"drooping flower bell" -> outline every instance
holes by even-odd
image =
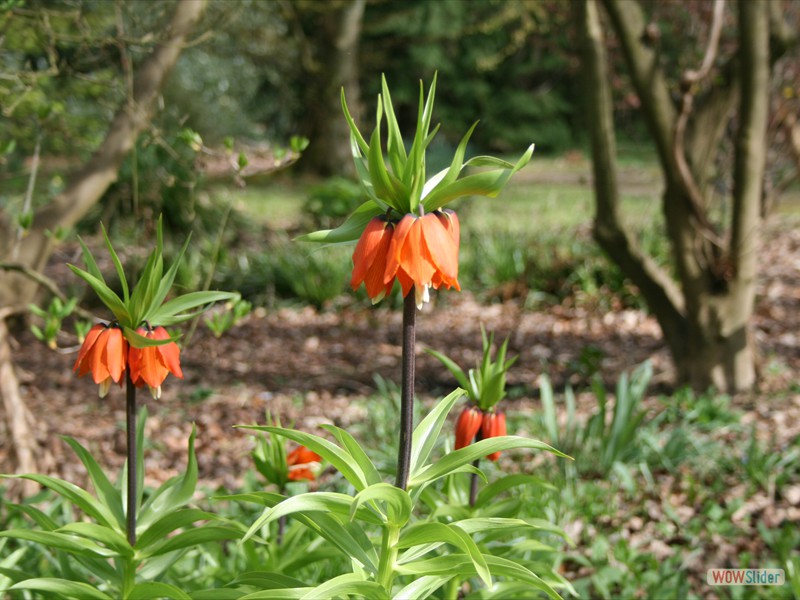
[[[152,346],[141,348],[130,347],[128,359],[131,379],[136,387],[141,387],[146,384],[155,399],[159,399],[161,395],[161,385],[170,372],[178,378],[183,378],[179,357],[180,350],[177,344],[173,341],[162,345]],[[165,340],[171,338],[164,327],[158,326],[153,329],[141,327],[136,332],[147,338],[158,340]]]
[[[417,306],[421,307],[422,303],[428,301],[430,287],[438,288],[442,285],[448,288],[454,287],[461,290],[457,280],[458,272],[458,230],[457,219],[450,221],[448,216],[443,217],[444,221],[434,212],[420,217],[412,214],[406,214],[398,223],[389,245],[386,269],[384,276],[384,283],[392,282],[396,276],[401,285],[404,298],[414,288]]]
[[[394,283],[394,277],[387,282],[384,281],[388,251],[394,230],[394,225],[383,216],[374,218],[370,221],[359,239],[353,254],[353,271],[350,284],[354,292],[363,282],[369,296],[374,304],[378,302],[390,292]]]
[[[121,329],[115,324],[96,324],[88,332],[80,349],[78,357],[72,371],[77,371],[79,378],[91,371],[94,382],[99,385],[99,394],[101,398],[107,395],[112,382],[122,383],[122,378],[126,368],[127,360],[128,344],[124,337]]]
[[[321,459],[320,455],[310,450],[304,446],[299,446],[290,452],[287,456],[286,461],[289,468],[288,475],[288,480],[295,481],[305,480],[312,481],[316,479],[313,471],[308,465],[314,463],[319,463]]]
[[[466,406],[460,414],[457,420],[455,430],[455,449],[457,450],[465,447],[471,444],[481,427],[484,415],[480,408],[473,406]]]
[[[505,413],[501,411],[484,412],[481,428],[481,434],[483,439],[488,439],[494,437],[504,436],[507,434]],[[498,451],[486,456],[490,461],[497,461],[501,453]]]

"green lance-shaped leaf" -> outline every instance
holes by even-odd
[[[330,513],[336,514],[340,519],[348,520],[350,507],[354,498],[343,494],[323,493],[309,493],[289,498],[272,509],[267,509],[249,529],[241,541],[244,542],[254,535],[260,528],[283,515],[290,515],[294,518],[341,550],[345,555],[359,562],[369,571],[375,572],[377,558],[373,547],[360,526],[348,527]],[[360,509],[358,517],[378,524],[382,523],[379,518],[365,509]]]
[[[240,589],[226,588],[215,588],[196,591],[192,591],[191,596],[192,600],[239,600],[247,595],[246,591]]]
[[[541,529],[524,520],[513,518],[491,517],[487,518],[483,517],[478,517],[460,520],[454,524],[460,528],[468,534],[472,535],[477,533],[486,535],[495,538],[499,535],[511,533],[516,536],[523,535],[526,529]]]
[[[249,528],[242,541],[246,541],[265,525],[282,517],[299,513],[318,512],[335,514],[349,521],[351,517],[351,507],[354,502],[354,497],[344,494],[329,492],[312,492],[290,497],[279,504],[266,510]],[[355,517],[375,525],[381,525],[383,520],[371,509],[364,507],[355,507]]]
[[[4,590],[13,583],[27,579],[28,575],[24,572],[15,568],[21,561],[29,549],[25,547],[21,547],[0,559],[0,590]],[[0,540],[0,552],[5,550],[7,539]]]
[[[112,289],[105,284],[104,280],[93,275],[73,265],[69,264],[67,266],[77,275],[83,279],[93,290],[101,301],[114,315],[117,321],[121,323],[130,323],[130,314],[126,305]]]
[[[395,598],[427,598],[444,585],[456,576],[456,574],[442,574],[440,575],[427,575],[416,578],[397,593]]]
[[[113,600],[112,597],[98,590],[94,587],[88,584],[81,582],[55,578],[33,578],[15,584],[8,589],[11,590],[28,590],[60,595],[69,598],[78,598],[88,600]]]
[[[449,413],[456,401],[464,395],[465,391],[461,389],[457,389],[439,402],[434,407],[418,425],[413,432],[410,465],[410,470],[412,474],[422,470],[438,438]]]
[[[475,543],[464,530],[460,529],[457,524],[451,525],[434,522],[426,522],[417,524],[403,531],[397,544],[399,548],[408,548],[420,545],[440,542],[449,544],[454,546],[469,556],[478,575],[487,586],[491,585],[491,574],[485,558]]]
[[[221,519],[217,515],[198,509],[192,508],[188,508],[172,512],[165,515],[151,525],[137,537],[136,544],[136,548],[142,551],[146,551],[152,545],[158,544],[162,542],[173,532],[179,529],[190,526],[200,521],[213,521]]]
[[[236,300],[240,295],[234,292],[214,291],[198,291],[185,294],[166,302],[156,309],[147,313],[148,321],[155,325],[170,326],[187,321],[204,312],[209,305],[215,302]],[[204,308],[196,311],[191,310],[203,305]]]
[[[303,581],[289,576],[282,573],[270,572],[246,572],[236,577],[230,584],[231,587],[236,586],[250,586],[257,587],[263,590],[273,589],[288,588],[308,587]]]
[[[142,317],[142,320],[148,322],[152,321],[157,325],[163,325],[163,323],[156,321],[153,317],[153,313],[159,309],[166,298],[171,289],[179,267],[183,257],[187,249],[191,238],[191,234],[189,234],[167,273],[161,278],[155,291],[148,309]]]
[[[105,228],[101,223],[101,230],[107,247],[122,287],[123,295],[123,301],[127,304],[129,297],[129,291],[127,279],[121,262],[117,254],[114,250]]]
[[[54,531],[61,526],[51,517],[39,509],[30,505],[9,503],[7,506],[12,509],[18,510],[30,518],[37,526],[46,531]]]
[[[347,218],[340,226],[334,229],[316,231],[294,238],[298,241],[315,242],[329,244],[337,244],[353,242],[358,239],[371,219],[385,213],[385,208],[382,208],[372,201],[368,201],[363,203],[352,213]]]
[[[98,498],[108,509],[115,516],[117,526],[115,529],[120,532],[124,531],[125,523],[125,517],[120,492],[111,482],[97,463],[92,455],[78,442],[74,439],[68,436],[61,437],[73,450],[85,467],[96,492]]]
[[[175,342],[181,337],[178,335],[162,339],[158,339],[146,337],[142,335],[137,331],[129,327],[124,326],[122,329],[125,337],[131,346],[138,348],[144,348],[164,345],[171,342]]]
[[[105,283],[104,277],[96,262],[96,261],[86,245],[78,235],[78,240],[82,250],[82,256],[88,272],[91,275],[102,282]]]
[[[367,478],[357,461],[347,452],[331,442],[312,434],[296,430],[270,426],[236,426],[240,428],[267,432],[290,439],[306,447],[319,455],[328,462],[346,478],[348,482],[360,491],[368,485]]]
[[[116,521],[114,514],[103,504],[86,491],[74,484],[49,476],[37,474],[28,474],[24,475],[0,475],[0,479],[9,477],[26,479],[34,481],[52,490],[102,525],[113,528]]]
[[[412,507],[412,501],[407,492],[388,483],[382,482],[367,487],[356,495],[350,510],[350,516],[351,520],[355,517],[363,504],[369,503],[373,506],[377,503],[385,503],[387,507],[386,513],[375,507],[389,524],[401,527],[405,525],[411,517]]]
[[[154,598],[173,600],[192,600],[192,596],[188,594],[176,586],[161,582],[140,582],[135,585],[126,598],[129,600],[151,600]]]
[[[409,483],[409,488],[427,484],[453,472],[457,469],[469,464],[494,452],[518,448],[527,448],[546,451],[564,458],[572,458],[541,441],[517,436],[500,436],[485,439],[448,454],[435,463],[424,467],[412,473]]]
[[[137,532],[144,531],[153,523],[165,515],[171,513],[191,500],[197,485],[198,473],[198,467],[194,447],[194,443],[196,435],[196,429],[193,425],[188,444],[188,462],[186,470],[182,476],[175,477],[167,481],[158,488],[142,507],[137,525]]]
[[[230,527],[211,525],[205,525],[188,529],[163,541],[162,544],[151,546],[144,555],[147,556],[157,556],[167,554],[174,551],[197,546],[201,546],[210,542],[239,539],[242,532]]]
[[[347,106],[344,87],[341,90],[341,101],[342,109],[351,132],[351,136],[356,143],[356,147],[365,155],[369,153],[369,146],[360,132]]]
[[[123,557],[132,557],[133,551],[125,536],[113,529],[95,523],[81,522],[75,523],[70,523],[58,529],[58,533],[74,534],[102,544],[106,547]]]
[[[396,570],[401,574],[432,576],[439,575],[460,576],[470,576],[474,571],[474,567],[469,556],[462,554],[449,555],[397,566]],[[547,583],[528,569],[511,560],[491,555],[484,555],[488,567],[495,576],[500,576],[524,582],[546,594],[554,600],[561,600],[561,596]]]
[[[161,279],[163,270],[163,259],[158,248],[155,248],[150,254],[140,277],[133,289],[130,300],[128,304],[132,321],[130,325],[134,327],[138,326],[141,322],[148,308],[151,306],[153,297]]]
[[[533,485],[555,491],[557,488],[545,480],[531,475],[521,474],[510,474],[494,481],[482,489],[477,496],[475,504],[475,508],[479,508],[491,503],[500,494],[514,487],[526,485]]]
[[[453,375],[460,386],[465,389],[469,389],[470,385],[466,375],[461,367],[454,361],[445,355],[439,352],[429,348],[425,348],[425,351],[439,360],[451,373]],[[475,400],[475,397],[470,399]]]
[[[303,595],[299,597],[304,600],[316,600],[322,598],[330,598],[356,596],[378,600],[388,600],[388,595],[386,591],[382,586],[375,582],[365,580],[359,573],[348,573],[336,577],[308,591]]]
[[[45,546],[62,550],[74,555],[92,558],[108,558],[116,556],[117,552],[98,544],[92,540],[55,531],[40,531],[25,529],[14,529],[10,530],[0,531],[0,537],[29,541]]]
[[[347,431],[338,427],[330,425],[323,425],[322,428],[334,435],[336,439],[345,451],[347,451],[360,468],[364,474],[365,480],[368,485],[376,484],[382,481],[381,476],[374,464],[354,437]]]
[[[477,120],[462,138],[457,148],[449,167],[438,173],[426,182],[425,186],[422,192],[422,199],[424,199],[432,192],[441,187],[447,186],[456,180],[460,174],[464,166],[464,160],[469,139],[473,133],[478,124]],[[508,166],[513,168],[513,164]]]
[[[382,75],[382,96],[388,131],[387,140],[387,152],[390,164],[396,176],[403,178],[403,183],[407,186],[411,185],[409,181],[404,178],[404,171],[407,159],[404,143],[396,117],[385,76]]]
[[[428,136],[435,95],[437,75],[435,74],[429,90],[427,100],[424,99],[424,89],[421,81],[420,88],[417,125],[406,165],[406,171],[402,176],[403,180],[408,182],[415,181],[419,191],[419,195],[411,198],[410,212],[416,213],[418,204],[425,181],[425,151],[433,136]]]
[[[273,507],[285,499],[285,496],[274,492],[250,492],[248,493],[222,495],[217,495],[213,497],[214,500],[225,501],[249,502],[268,507]]]
[[[528,163],[534,150],[533,143],[512,168],[503,168],[472,174],[447,184],[438,187],[425,197],[423,204],[426,211],[430,212],[439,208],[451,201],[464,196],[473,195],[478,195],[490,197],[496,197],[509,181],[512,175]]]

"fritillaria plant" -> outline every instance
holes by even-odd
[[[118,277],[122,295],[118,295],[108,284],[87,246],[81,241],[86,270],[72,265],[68,266],[90,286],[114,318],[94,325],[83,340],[74,368],[79,377],[91,373],[102,398],[107,395],[113,383],[126,384],[127,468],[127,538],[132,547],[136,541],[136,489],[138,476],[136,466],[136,389],[147,386],[155,400],[161,398],[161,385],[169,374],[183,378],[180,362],[180,347],[166,329],[195,317],[215,302],[235,299],[238,295],[230,292],[194,292],[168,299],[180,261],[188,245],[188,237],[172,266],[164,270],[162,225],[159,219],[156,244],[135,286],[130,286],[120,260],[103,228],[103,236]]]
[[[351,116],[342,90],[342,107],[351,132],[351,146],[358,177],[367,199],[338,228],[319,231],[302,236],[300,240],[332,244],[358,241],[353,256],[352,286],[354,290],[363,284],[374,304],[388,295],[398,280],[404,298],[400,438],[396,485],[404,490],[408,482],[413,414],[415,324],[416,312],[430,297],[430,290],[442,288],[461,290],[458,281],[458,263],[460,224],[456,213],[445,206],[463,196],[497,196],[515,172],[528,163],[534,148],[532,144],[515,164],[493,157],[481,156],[465,161],[467,143],[477,123],[473,125],[459,143],[450,166],[429,178],[426,173],[426,150],[437,133],[438,125],[430,131],[436,84],[435,76],[426,99],[421,84],[416,128],[410,148],[407,152],[384,77],[382,81],[382,94],[378,96],[376,124],[368,143]],[[387,126],[385,153],[383,145],[383,120]],[[486,167],[479,172],[467,173],[468,167]]]
[[[507,435],[505,412],[497,408],[497,404],[506,396],[506,373],[519,357],[507,358],[508,338],[504,341],[497,353],[495,360],[492,356],[494,349],[494,334],[488,336],[482,326],[482,360],[476,367],[465,372],[460,366],[447,356],[429,348],[427,352],[438,359],[452,374],[461,387],[466,391],[469,401],[457,418],[455,433],[455,450],[460,449],[480,440]],[[478,478],[473,472],[470,493],[470,505],[474,506],[476,502]],[[501,453],[497,451],[485,456],[492,461],[497,461]],[[474,466],[478,468],[480,459],[476,459]]]
[[[458,472],[479,472],[472,464],[479,458],[513,448],[531,448],[565,456],[538,440],[500,435],[501,420],[486,423],[492,430],[483,439],[438,458],[433,451],[450,410],[466,391],[458,389],[434,405],[414,429],[413,425],[414,357],[416,311],[430,298],[430,290],[458,288],[459,219],[446,205],[464,195],[496,196],[512,175],[529,161],[533,146],[514,164],[486,156],[464,161],[471,129],[460,142],[450,167],[427,179],[425,153],[437,130],[430,130],[436,79],[426,98],[421,87],[417,124],[410,148],[406,151],[385,80],[378,100],[377,123],[368,143],[354,123],[342,93],[342,106],[351,131],[351,146],[358,174],[366,199],[338,228],[310,233],[300,239],[327,244],[355,242],[351,283],[354,290],[363,285],[374,304],[390,294],[397,280],[404,298],[403,317],[400,439],[395,485],[387,483],[369,454],[347,430],[331,425],[322,426],[331,439],[272,425],[244,427],[286,438],[316,454],[347,482],[348,493],[317,491],[287,497],[269,492],[242,493],[228,499],[263,505],[264,510],[242,537],[243,543],[252,538],[268,543],[269,525],[290,515],[348,558],[353,571],[329,578],[315,587],[277,573],[260,573],[261,581],[269,581],[270,590],[254,591],[253,597],[293,597],[324,598],[354,595],[371,598],[425,598],[443,588],[444,597],[460,596],[462,583],[491,586],[496,575],[524,583],[530,593],[542,592],[555,599],[559,597],[553,587],[523,565],[493,553],[483,540],[530,531],[530,524],[521,519],[492,516],[444,519],[436,509],[418,515],[414,506],[437,496],[430,487]],[[489,499],[507,488],[500,484],[484,495]],[[464,173],[467,166],[489,167],[474,173]],[[384,122],[388,131],[384,152]],[[252,590],[243,584],[240,591],[248,593]]]

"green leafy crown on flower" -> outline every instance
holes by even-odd
[[[303,241],[333,244],[351,242],[359,238],[369,221],[376,216],[392,211],[400,215],[420,213],[420,207],[427,213],[438,209],[458,198],[471,195],[496,197],[514,174],[528,163],[534,150],[533,143],[515,164],[490,156],[478,156],[464,161],[468,141],[477,124],[472,125],[459,144],[449,167],[426,180],[426,150],[437,133],[439,126],[430,131],[437,76],[435,74],[426,98],[421,81],[417,123],[412,145],[407,153],[395,114],[386,80],[382,76],[382,93],[378,96],[376,124],[368,143],[357,127],[347,106],[344,89],[341,96],[343,110],[351,132],[351,148],[359,181],[368,199],[363,203],[337,228],[313,232],[297,238]],[[385,155],[382,145],[382,124],[385,117],[387,135]],[[488,168],[475,173],[463,174],[468,167]]]
[[[466,390],[471,401],[483,411],[488,411],[506,396],[506,374],[518,357],[506,359],[508,338],[503,342],[497,353],[496,360],[491,359],[494,348],[494,334],[487,336],[485,329],[481,327],[483,351],[482,361],[474,369],[470,369],[467,373],[454,361],[445,355],[432,349],[425,350],[439,360],[451,373],[456,379],[459,385]]]
[[[103,236],[120,282],[122,297],[109,287],[94,258],[84,242],[79,238],[86,267],[86,271],[69,263],[69,268],[89,285],[113,315],[128,342],[137,348],[167,344],[176,338],[158,339],[145,337],[135,330],[142,325],[161,326],[167,327],[189,320],[202,313],[214,302],[234,300],[239,297],[238,293],[217,291],[199,291],[189,293],[166,300],[174,282],[180,262],[188,246],[191,236],[187,237],[176,259],[166,272],[163,257],[163,244],[162,221],[159,217],[156,246],[149,256],[139,280],[131,290],[121,262],[111,243],[105,228],[101,225]]]

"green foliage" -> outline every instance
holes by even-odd
[[[349,279],[348,253],[345,249],[335,248],[322,252],[299,247],[284,236],[276,235],[255,254],[242,253],[220,266],[219,286],[226,289],[238,289],[242,297],[255,304],[270,306],[281,300],[305,303],[320,308],[328,306],[345,292],[345,284]]]
[[[303,204],[302,214],[310,218],[310,227],[316,229],[326,229],[331,228],[345,218],[356,209],[363,199],[363,194],[360,187],[357,183],[345,178],[337,177],[326,181],[322,184],[313,187],[309,190],[307,198]]]
[[[520,527],[537,527],[530,523],[500,516],[489,518],[471,517],[443,520],[437,518],[421,520],[415,516],[415,504],[441,481],[460,471],[472,471],[471,462],[494,451],[522,448],[544,450],[560,456],[565,455],[540,442],[515,436],[486,439],[431,462],[432,454],[449,411],[463,392],[459,389],[437,404],[414,430],[411,453],[411,473],[407,491],[387,484],[368,455],[347,431],[331,426],[324,427],[336,442],[303,432],[270,426],[244,426],[289,439],[317,453],[352,485],[352,493],[313,492],[285,498],[268,492],[254,493],[225,497],[262,505],[266,510],[251,524],[242,542],[265,535],[264,543],[272,543],[266,526],[289,515],[320,535],[351,561],[351,570],[315,586],[293,581],[281,581],[280,574],[266,573],[281,594],[306,594],[323,597],[333,593],[366,595],[370,597],[424,597],[445,586],[468,580],[489,586],[497,575],[519,581],[554,598],[559,597],[553,587],[565,587],[565,581],[554,578],[553,586],[522,564],[493,552],[491,543],[479,546],[479,542],[494,541],[518,534]],[[510,487],[500,484],[486,491],[483,506],[488,506],[492,497]]]
[[[624,477],[625,471],[621,464],[638,457],[637,442],[638,432],[646,413],[641,404],[652,374],[652,364],[647,360],[630,375],[623,373],[618,381],[612,407],[602,382],[596,377],[591,386],[599,407],[584,424],[577,419],[575,394],[569,385],[565,391],[566,422],[563,427],[559,425],[554,393],[548,377],[543,374],[539,379],[543,414],[542,419],[550,441],[570,453],[587,457],[577,463],[578,468],[586,472],[607,476],[614,470]]]
[[[459,384],[466,392],[471,402],[478,406],[482,411],[488,411],[506,396],[506,373],[518,357],[506,359],[508,337],[503,343],[498,351],[495,361],[492,357],[494,350],[494,333],[487,337],[484,327],[481,326],[483,356],[481,362],[473,369],[469,369],[467,373],[452,360],[445,355],[427,347],[427,352],[439,360],[451,373]]]
[[[31,330],[35,337],[46,344],[52,349],[57,348],[57,336],[61,329],[63,320],[71,314],[77,304],[77,298],[70,298],[65,302],[57,297],[53,297],[46,311],[42,309],[39,306],[32,304],[28,307],[31,313],[44,321],[44,325],[41,327],[34,323],[31,324]]]
[[[73,438],[64,438],[85,467],[94,488],[94,495],[71,483],[52,477],[34,474],[16,476],[36,482],[55,493],[63,504],[65,523],[29,503],[11,506],[32,521],[38,528],[22,527],[0,531],[0,537],[19,543],[22,550],[34,544],[42,560],[50,565],[53,575],[30,577],[30,573],[10,568],[1,572],[9,584],[5,591],[26,590],[54,593],[68,597],[80,597],[104,599],[156,595],[177,598],[188,597],[181,589],[168,583],[156,581],[191,547],[218,541],[241,537],[241,528],[211,513],[187,507],[193,496],[197,482],[197,464],[194,450],[195,430],[188,441],[188,465],[184,473],[167,481],[150,494],[145,495],[140,480],[137,499],[137,541],[133,548],[126,539],[125,488],[127,469],[123,469],[115,485],[111,482],[90,453]],[[143,474],[144,423],[147,415],[143,409],[137,430],[137,474]],[[72,517],[73,510],[85,515],[85,519],[75,521]]]
[[[226,303],[222,309],[210,312],[208,316],[204,317],[204,322],[217,339],[233,327],[242,319],[248,315],[252,309],[252,304],[246,300],[238,298],[233,301]]]
[[[130,288],[120,259],[113,247],[106,231],[102,227],[103,236],[121,286],[122,296],[110,288],[87,246],[80,239],[86,270],[70,265],[70,269],[87,283],[114,316],[129,342],[137,348],[168,343],[173,340],[157,340],[148,338],[137,333],[136,329],[145,324],[149,326],[171,326],[191,319],[203,313],[213,302],[238,299],[238,295],[230,292],[192,292],[167,300],[177,273],[177,269],[189,243],[188,237],[169,270],[164,271],[162,227],[160,219],[157,228],[157,242],[147,261],[136,285]]]
[[[526,152],[513,164],[491,156],[481,156],[465,161],[466,146],[476,124],[469,128],[456,149],[449,167],[428,178],[426,168],[426,151],[438,130],[438,125],[430,132],[436,85],[435,74],[426,98],[420,81],[418,112],[411,149],[406,150],[385,78],[382,79],[382,92],[378,99],[376,124],[368,143],[359,130],[349,110],[342,89],[342,106],[351,134],[351,144],[357,175],[363,191],[367,198],[338,228],[315,231],[298,238],[304,241],[333,244],[356,241],[372,218],[390,211],[401,217],[407,214],[417,214],[421,209],[425,212],[432,212],[461,197],[474,195],[494,198],[501,192],[512,176],[529,162],[535,146],[531,143]],[[387,134],[385,157],[382,143],[382,122],[385,117]],[[469,166],[487,168],[475,173],[467,173]]]

